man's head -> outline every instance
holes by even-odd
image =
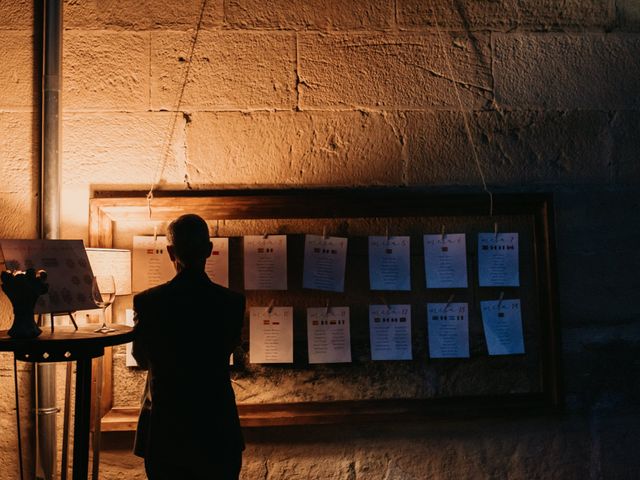
[[[209,231],[207,223],[199,216],[195,214],[186,214],[179,217],[170,223],[167,229],[168,252],[177,269],[197,267],[204,268],[206,260],[211,254],[212,244],[209,239]]]

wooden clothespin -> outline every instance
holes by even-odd
[[[328,317],[329,312],[331,307],[330,308],[330,303],[328,299],[326,300],[325,311],[325,317]]]
[[[270,314],[272,313],[274,307],[275,301],[275,299],[271,299],[271,300],[267,308],[267,313]]]
[[[269,234],[265,232],[263,235],[263,238],[264,240],[268,239],[269,235]]]
[[[389,242],[390,237],[389,234],[389,227],[387,223],[387,226],[385,228],[385,232],[386,242]]]
[[[450,305],[453,301],[455,297],[455,294],[451,294],[448,299],[444,309],[445,314]]]
[[[497,242],[498,232],[498,222],[494,222],[494,231],[495,239]]]
[[[154,225],[154,231],[153,235],[154,239],[154,244],[157,243],[158,232],[158,228],[157,225]]]
[[[326,240],[328,239],[327,230],[326,226],[323,226],[322,235],[323,239]]]
[[[444,241],[446,236],[446,231],[445,226],[443,223],[441,226],[441,240]]]
[[[502,302],[504,298],[504,291],[501,291],[498,302],[498,311],[500,311],[502,304]]]
[[[390,310],[390,306],[388,301],[385,296],[381,296],[380,299],[383,304],[387,309],[388,310]]]
[[[214,237],[218,237],[219,235],[219,220],[216,220],[216,223],[214,229]]]

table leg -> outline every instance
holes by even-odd
[[[78,359],[76,367],[75,412],[74,429],[74,442],[72,468],[73,471],[72,480],[86,480],[88,477],[88,459],[90,427],[91,391],[92,358],[84,358]]]

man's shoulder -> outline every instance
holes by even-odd
[[[144,303],[150,301],[154,301],[164,296],[170,288],[170,283],[168,282],[163,284],[149,288],[134,295],[133,299],[135,303]]]
[[[231,301],[240,303],[241,302],[245,302],[245,296],[241,293],[235,291],[211,281],[210,284],[213,291],[220,296],[224,297]]]

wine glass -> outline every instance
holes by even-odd
[[[95,332],[104,333],[114,332],[116,330],[107,326],[106,321],[106,310],[114,301],[116,293],[115,282],[112,275],[98,275],[93,277],[92,288],[92,298],[95,304],[101,309],[102,325],[101,327],[95,330]]]

